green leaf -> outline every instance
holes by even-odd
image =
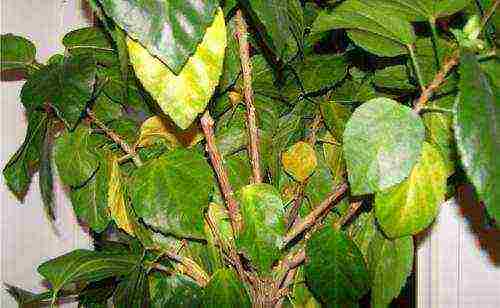
[[[351,108],[333,101],[327,101],[320,104],[321,112],[324,121],[327,127],[335,140],[341,142],[345,128],[345,126],[350,117],[352,113]]]
[[[24,37],[18,36],[11,34],[4,34],[0,36],[1,53],[0,66],[2,71],[6,70],[15,69],[27,69],[36,62],[35,58],[36,54],[36,48],[34,44],[30,41]]]
[[[203,209],[208,205],[212,182],[212,172],[204,157],[193,151],[178,148],[156,159],[149,161],[134,172],[131,187],[131,196],[133,205],[139,217],[143,218],[146,223],[156,229],[181,237],[204,238],[204,230]]]
[[[396,16],[388,15],[374,7],[364,1],[358,0],[347,0],[336,7],[332,10],[325,10],[320,13],[313,24],[312,29],[312,34],[315,34],[330,30],[343,28],[348,30],[350,36],[356,43],[360,42],[361,47],[365,48],[379,55],[392,56],[399,54],[406,53],[404,46],[414,43],[415,37],[413,30],[409,22]]]
[[[55,63],[42,68],[30,77],[22,88],[21,95],[21,99],[25,107],[29,110],[36,108],[42,108],[46,102],[50,103],[54,109],[58,117],[62,119],[69,128],[74,128],[81,116],[87,104],[92,99],[93,85],[96,74],[96,63],[93,54],[84,53],[86,54],[72,55],[66,57],[63,64],[59,64]]]
[[[226,28],[227,46],[224,61],[222,73],[220,80],[219,86],[221,91],[225,91],[227,88],[235,83],[241,71],[241,66],[239,52],[239,47],[236,35],[236,30],[235,19],[231,18],[227,23]]]
[[[279,194],[270,184],[252,184],[244,187],[237,194],[240,201],[240,208],[245,225],[244,230],[236,235],[236,246],[244,252],[261,273],[268,273],[272,264],[282,253],[279,249],[280,242],[286,228],[284,207]]]
[[[500,135],[499,130],[500,106],[498,89],[493,90],[487,77],[482,71],[474,54],[465,52],[461,57],[460,74],[460,92],[454,107],[454,129],[457,146],[466,172],[475,187],[480,199],[484,201],[490,215],[495,219],[500,221],[500,192],[498,188],[500,184],[500,160],[496,157],[500,150]]]
[[[326,142],[323,143],[323,154],[325,158],[325,161],[330,171],[334,185],[338,185],[344,180],[344,176],[346,167],[345,161],[343,157],[342,145],[336,142],[336,141],[330,134],[326,134],[322,139]]]
[[[108,36],[102,27],[84,27],[70,32],[65,35],[62,42],[70,54],[75,55],[89,53],[95,56],[97,62],[106,65],[115,65],[118,61],[116,52],[112,45]]]
[[[387,98],[376,98],[365,103],[356,109],[346,126],[344,134],[344,155],[346,160],[349,180],[351,187],[351,192],[355,195],[359,195],[371,193],[388,188],[401,182],[407,177],[420,156],[425,133],[423,124],[419,116],[409,108]]]
[[[203,294],[203,290],[192,280],[182,275],[176,274],[168,276],[158,272],[153,272],[149,277],[150,295],[151,299],[150,303],[152,308],[175,307],[201,307],[201,302]]]
[[[372,284],[371,288],[372,292],[372,307],[387,307],[391,302],[395,298],[399,295],[403,286],[405,285],[407,278],[412,273],[414,251],[413,242],[413,238],[410,236],[392,240],[386,239],[381,233],[377,233],[373,240],[371,241],[368,254],[370,275],[372,280]]]
[[[250,299],[242,283],[232,271],[228,269],[222,269],[215,272],[211,278],[210,281],[205,288],[202,302],[204,307],[209,308],[225,308],[236,307],[247,308],[251,307]]]
[[[297,270],[295,277],[295,282],[291,286],[291,293],[289,297],[290,301],[294,308],[320,308],[321,306],[316,300],[311,293],[308,288],[305,281],[305,274],[304,267],[300,266]]]
[[[123,279],[118,285],[115,292],[114,297],[113,303],[115,308],[124,308],[135,307],[140,308],[145,307],[149,307],[149,283],[147,273],[145,269],[141,266],[136,266],[133,270],[131,274]]]
[[[395,65],[376,71],[374,77],[374,84],[379,87],[392,89],[411,90],[415,89],[414,85],[410,84],[409,79],[409,75],[407,71],[407,67],[404,65]]]
[[[306,281],[312,292],[319,301],[330,307],[349,307],[367,293],[369,288],[369,275],[362,255],[355,243],[353,242],[343,233],[330,227],[326,227],[318,232],[314,233],[307,243],[306,251],[307,259],[305,266]]]
[[[94,251],[79,249],[45,262],[38,267],[38,272],[51,283],[51,287],[54,291],[54,295],[65,286],[71,283],[78,282],[89,282],[101,280],[110,277],[120,276],[129,274],[134,268],[139,261],[139,257],[134,255],[120,254],[107,254]]]
[[[295,144],[282,154],[282,161],[285,171],[292,175],[297,181],[302,182],[306,180],[314,171],[317,165],[316,154],[313,147],[309,144],[301,141]]]
[[[382,191],[376,194],[375,201],[375,211],[377,219],[385,233],[392,238],[416,234],[426,228],[435,218],[439,212],[439,207],[444,201],[446,190],[446,181],[447,177],[446,168],[440,153],[432,146],[424,142],[420,159],[414,167],[409,176],[405,181],[387,190]]]
[[[92,141],[91,131],[88,127],[82,126],[78,126],[74,132],[66,131],[56,139],[54,153],[55,161],[58,171],[59,176],[64,184],[73,187],[79,187],[90,179],[99,166],[99,163],[91,145]]]
[[[399,16],[404,17],[409,21],[413,21],[434,20],[438,18],[451,15],[465,8],[472,0],[393,0],[389,1],[383,0],[362,0],[365,2],[369,2],[380,10],[389,14],[395,14]]]
[[[441,112],[425,112],[422,116],[426,129],[427,136],[426,140],[434,146],[440,153],[446,167],[446,175],[451,176],[455,171],[455,165],[457,158],[456,148],[453,127],[453,118],[452,114]],[[444,108],[452,110],[455,99],[455,95],[449,95],[442,98],[429,102],[427,106],[430,108]]]
[[[295,38],[294,43],[302,44],[304,33],[304,17],[300,1],[296,0],[270,0],[266,1],[254,0],[246,0],[239,2],[246,7],[248,11],[255,21],[256,27],[262,34],[264,38],[264,42],[272,49],[278,58],[282,58],[285,54],[287,48],[292,48],[295,46],[289,46],[290,38]]]
[[[33,111],[27,113],[28,126],[26,136],[24,142],[14,155],[10,159],[3,170],[3,174],[6,183],[12,193],[16,196],[18,200],[23,201],[29,188],[33,174],[37,171],[39,165],[41,152],[46,132],[47,122],[47,114],[37,111]]]
[[[138,77],[146,89],[158,103],[164,112],[169,115],[176,124],[183,129],[188,128],[195,119],[199,113],[203,112],[217,85],[222,71],[226,41],[226,30],[222,11],[219,9],[213,23],[207,30],[203,40],[197,48],[195,54],[189,59],[184,67],[176,75],[158,59],[153,56],[140,44],[129,38],[127,42],[131,62]],[[169,42],[167,46],[173,45]]]
[[[313,55],[306,58],[295,67],[299,78],[306,93],[311,92],[316,92],[333,86],[345,77],[347,73],[347,63],[343,56],[327,55]]]
[[[47,119],[46,123],[44,140],[41,148],[40,159],[39,182],[40,190],[45,211],[51,220],[55,220],[54,206],[54,192],[53,181],[52,162],[53,140],[54,136],[53,127],[53,122],[51,119]]]
[[[424,84],[427,85],[433,81],[438,70],[441,69],[438,64],[444,62],[446,57],[451,56],[451,52],[458,47],[445,39],[438,38],[436,48],[437,46],[437,54],[439,58],[439,62],[436,61],[436,55],[431,38],[425,37],[419,37],[415,44],[415,51],[420,68]],[[441,87],[437,90],[436,94],[447,93],[456,90],[457,81],[456,74],[449,74]]]
[[[129,71],[130,73],[129,64],[130,60],[128,52],[127,42],[127,36],[125,32],[121,29],[116,26],[111,33],[117,47],[118,55],[120,63],[121,80],[126,86],[122,88],[122,102],[128,105],[129,95],[128,87],[129,81]]]
[[[108,204],[109,176],[110,172],[108,163],[101,157],[96,157],[97,162],[99,165],[97,171],[94,172],[89,180],[81,187],[70,188],[70,196],[73,208],[77,217],[86,223],[96,232],[101,232],[105,230],[111,220]]]
[[[139,41],[153,56],[157,57],[169,67],[175,74],[179,74],[191,55],[192,56],[214,18],[218,4],[217,0],[195,0],[191,1],[175,0],[157,0],[153,1],[143,0],[99,0],[108,16],[109,16],[135,40]]]

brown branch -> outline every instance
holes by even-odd
[[[135,151],[123,138],[110,129],[102,122],[97,118],[93,112],[89,109],[87,113],[88,118],[95,124],[111,139],[122,148],[122,149],[133,161],[137,167],[141,167],[144,163],[142,161]]]
[[[248,150],[252,167],[253,181],[255,183],[262,183],[262,177],[260,167],[259,144],[259,135],[256,118],[256,113],[253,101],[253,95],[251,69],[250,53],[249,48],[247,26],[240,9],[236,13],[235,20],[237,29],[236,34],[239,44],[239,50],[243,75],[244,93],[246,108],[246,119],[249,139]]]
[[[483,29],[486,25],[488,21],[493,15],[496,11],[496,9],[500,3],[500,0],[496,0],[492,5],[488,11],[483,17],[481,23],[481,29]]]
[[[414,112],[418,113],[423,109],[432,96],[440,87],[444,82],[449,72],[458,64],[459,60],[459,53],[457,49],[450,58],[446,60],[441,70],[436,74],[434,79],[422,92],[414,107]]]
[[[243,223],[238,204],[234,196],[234,193],[230,184],[226,170],[223,164],[222,157],[216,146],[214,132],[214,122],[208,111],[206,111],[201,118],[200,122],[206,139],[206,149],[209,155],[213,167],[215,171],[220,188],[227,207],[233,229],[235,233],[243,229]]]
[[[344,196],[348,189],[347,183],[343,183],[336,190],[332,192],[315,208],[299,223],[292,228],[284,238],[282,244],[283,247],[287,245],[298,236],[311,228],[319,222],[329,210],[331,210],[338,202],[340,198]]]
[[[346,213],[335,223],[334,228],[339,229],[351,219],[356,213],[361,206],[362,205],[362,201],[359,201],[351,203]]]

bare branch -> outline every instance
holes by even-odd
[[[215,144],[214,127],[214,122],[208,111],[206,111],[201,118],[200,122],[207,142],[206,149],[208,153],[213,167],[216,173],[217,179],[230,216],[232,226],[234,231],[237,232],[243,228],[243,223],[238,204],[234,196],[234,193],[230,184],[226,170],[223,164],[222,157]]]
[[[89,109],[87,113],[88,118],[95,124],[111,139],[122,148],[122,149],[133,161],[137,167],[142,167],[143,163],[140,158],[132,147],[120,136],[110,129],[102,122],[98,119],[93,112]]]
[[[247,26],[242,13],[241,10],[237,10],[235,18],[237,30],[236,34],[238,39],[240,56],[243,75],[244,93],[246,108],[246,118],[249,140],[248,148],[252,169],[254,183],[262,183],[262,177],[260,167],[259,142],[259,135],[256,118],[256,113],[253,101],[253,95],[251,69],[251,65],[248,38]]]

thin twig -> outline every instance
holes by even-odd
[[[493,15],[496,11],[496,9],[500,3],[500,0],[496,0],[492,5],[486,14],[483,16],[481,24],[481,29],[483,29],[486,25],[489,20]]]
[[[242,13],[240,9],[236,13],[235,19],[237,30],[236,35],[238,39],[240,56],[243,75],[244,93],[246,108],[246,118],[249,140],[248,149],[252,168],[253,180],[254,183],[262,183],[262,177],[260,167],[259,144],[259,134],[257,124],[255,107],[253,103],[253,95],[251,69],[251,65],[248,38],[247,26]]]
[[[303,200],[305,193],[305,189],[309,180],[305,180],[297,185],[296,190],[293,201],[293,203],[289,211],[288,218],[288,222],[287,229],[291,228],[294,224],[298,223],[298,218],[299,210]],[[317,113],[311,125],[311,130],[306,140],[307,143],[314,147],[317,137],[317,132],[321,125],[322,118],[321,113]]]
[[[89,109],[87,113],[88,118],[100,128],[110,138],[117,144],[120,146],[125,153],[130,156],[137,167],[141,167],[144,163],[142,161],[135,151],[124,139],[109,128],[95,116],[95,114]]]
[[[342,183],[339,188],[332,192],[316,207],[299,223],[292,228],[284,238],[282,242],[283,247],[287,245],[298,236],[318,223],[324,215],[326,213],[332,208],[336,205],[340,198],[344,196],[348,189],[347,183]]]
[[[358,210],[361,206],[362,205],[362,201],[359,201],[351,203],[346,213],[335,222],[334,228],[339,229],[345,224],[356,214]]]
[[[234,193],[228,178],[227,172],[224,166],[222,157],[216,146],[214,132],[214,121],[207,110],[201,118],[200,122],[206,139],[206,149],[209,155],[211,163],[215,171],[220,188],[227,207],[233,229],[235,233],[239,232],[243,227],[243,223],[238,204],[234,196]]]

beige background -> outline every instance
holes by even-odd
[[[500,307],[500,235],[498,231],[481,228],[481,218],[476,208],[469,206],[458,206],[456,202],[451,201],[444,204],[437,224],[433,227],[431,236],[424,241],[418,252],[418,308],[437,307]],[[71,208],[60,187],[57,185],[57,214],[59,218],[55,227],[59,235],[51,228],[43,213],[36,176],[24,204],[19,204],[8,190],[0,176],[1,264],[1,281],[13,284],[34,291],[44,290],[36,270],[37,265],[46,260],[64,253],[78,247],[89,247],[89,240],[83,229],[74,223],[75,219]],[[0,0],[1,10],[1,34],[10,32],[28,37],[37,45],[39,61],[45,61],[50,54],[63,51],[60,40],[67,31],[88,23],[88,19],[78,0]],[[23,82],[2,82],[0,86],[1,125],[0,123],[1,151],[0,164],[2,168],[23,141],[26,125],[18,97]],[[12,300],[2,289],[0,303],[3,308],[16,307]],[[479,249],[477,243],[482,243],[483,247]]]

